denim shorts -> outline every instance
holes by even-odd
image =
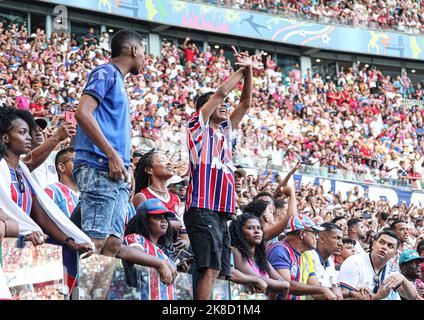
[[[128,208],[130,191],[128,182],[122,181],[117,181],[109,177],[109,173],[92,167],[84,163],[76,166],[73,171],[73,176],[81,194],[80,198],[81,216],[81,229],[92,239],[105,239],[112,235],[117,237],[123,240],[125,218]]]

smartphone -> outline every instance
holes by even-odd
[[[193,259],[194,261],[194,256],[185,250],[183,249],[181,249],[176,256],[174,260],[175,265],[177,265],[178,266],[183,264],[183,262],[185,262],[190,263]]]
[[[77,124],[75,117],[75,113],[72,111],[66,111],[65,114],[65,121],[72,124],[72,125],[76,126]]]

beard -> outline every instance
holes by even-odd
[[[136,68],[132,68],[131,70],[130,68],[130,73],[135,76],[139,75],[140,71],[140,70]]]

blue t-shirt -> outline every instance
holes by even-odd
[[[315,276],[315,271],[311,255],[308,251],[301,254],[294,249],[286,241],[278,241],[273,243],[268,247],[267,254],[268,260],[275,270],[285,269],[290,271],[291,281],[307,284],[310,277]],[[289,294],[288,300],[304,300],[304,297]],[[275,297],[276,300],[280,300],[283,298],[280,292]]]
[[[128,168],[130,164],[130,152],[131,144],[130,129],[131,125],[130,120],[130,103],[125,89],[123,76],[117,67],[114,64],[110,63],[96,67],[90,74],[85,88],[82,94],[87,94],[95,98],[99,103],[93,114],[101,130],[106,138],[112,146],[122,158],[125,166]],[[90,139],[78,125],[74,143],[75,153],[74,165],[85,163],[100,170],[108,171],[108,158]]]

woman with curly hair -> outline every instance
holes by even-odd
[[[234,257],[234,264],[236,269],[246,274],[259,277],[267,283],[268,287],[268,291],[276,291],[280,292],[286,297],[289,291],[290,286],[288,282],[282,279],[268,261],[265,248],[265,242],[263,236],[263,229],[257,216],[247,212],[237,217],[237,220],[233,221],[230,226],[230,233],[232,244],[232,250]]]
[[[57,241],[74,251],[79,251],[83,252],[92,251],[92,244],[87,236],[66,218],[60,210],[51,200],[44,191],[32,177],[26,165],[20,160],[22,155],[27,154],[31,149],[32,134],[35,127],[35,121],[33,116],[30,112],[10,107],[2,107],[0,111],[0,136],[5,148],[3,157],[0,161],[0,180],[2,184],[0,188],[0,206],[8,216],[14,218],[18,223],[21,235],[23,239],[37,245],[43,244],[47,237],[44,232]]]

